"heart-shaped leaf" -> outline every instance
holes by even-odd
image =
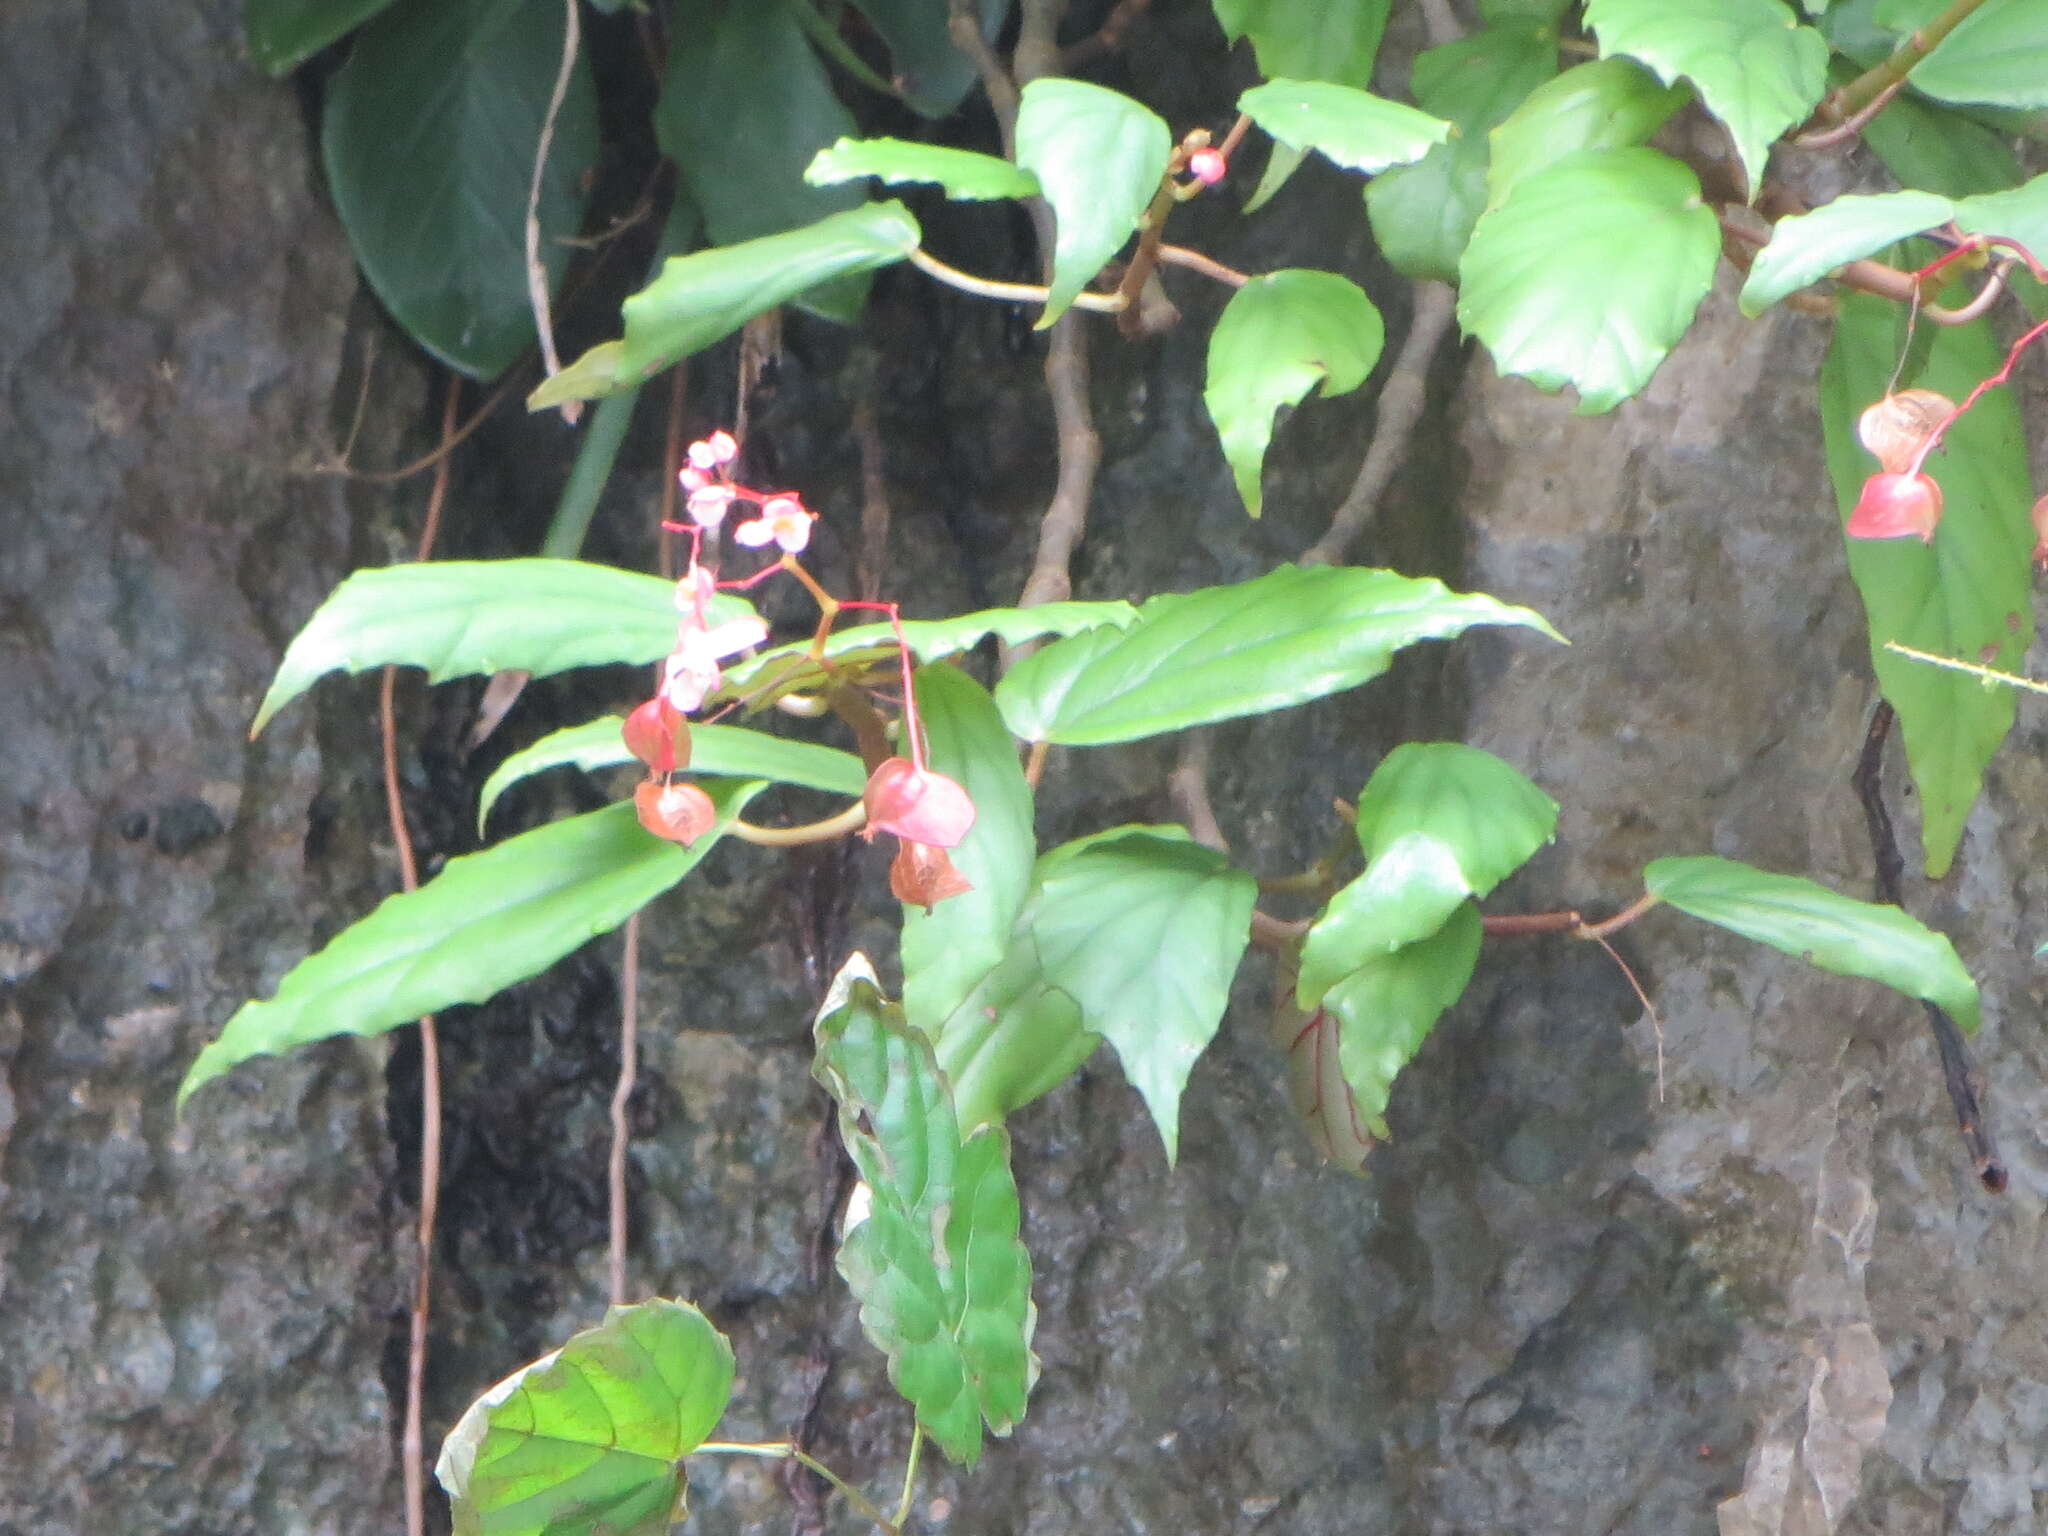
[[[391,4],[393,0],[245,0],[243,11],[244,34],[253,59],[271,75],[283,75],[308,58],[338,40]]]
[[[860,758],[838,749],[776,737],[759,730],[728,726],[693,724],[690,729],[692,752],[690,773],[788,783],[856,797],[865,789],[866,772]],[[634,761],[622,738],[623,717],[606,716],[583,724],[558,730],[506,758],[487,779],[479,795],[478,827],[480,835],[492,808],[506,790],[532,774],[568,765],[590,772]]]
[[[1369,174],[1421,159],[1433,145],[1445,142],[1451,131],[1451,124],[1404,104],[1389,101],[1355,88],[1326,81],[1281,78],[1252,88],[1240,95],[1238,109],[1276,140],[1298,150],[1315,150],[1338,165]]]
[[[419,344],[450,367],[473,378],[492,378],[511,365],[534,339],[523,230],[536,149],[560,65],[565,12],[554,0],[405,0],[362,29],[326,92],[320,140],[330,189],[362,271],[384,305]],[[595,165],[598,146],[596,93],[585,57],[578,57],[555,123],[538,206],[541,253],[551,287],[559,280],[583,216],[585,173]]]
[[[1004,1130],[987,1126],[962,1141],[952,1101],[928,1039],[881,996],[866,958],[856,953],[841,971],[818,1016],[816,1076],[838,1104],[842,1138],[872,1196],[867,1216],[849,1227],[837,1253],[837,1265],[860,1304],[862,1329],[888,1359],[890,1379],[915,1410],[920,1425],[953,1461],[972,1466],[982,1451],[982,1424],[1004,1435],[1022,1418],[1038,1364],[1028,1348],[1035,1321],[1028,1254],[1019,1238],[1020,1208]]]
[[[1212,0],[1215,13],[1228,39],[1250,38],[1260,73],[1268,78],[1327,80],[1363,88],[1369,85],[1388,14],[1390,0]]]
[[[1009,161],[981,153],[884,137],[869,139],[844,138],[817,153],[804,174],[807,183],[822,185],[873,176],[887,183],[938,183],[950,198],[969,200],[1032,197],[1040,191],[1036,176]]]
[[[1670,4],[1668,0],[1586,0],[1586,23],[1598,38],[1603,55],[1626,54],[1644,62],[1669,84],[1683,77],[1695,87],[1706,107],[1728,127],[1752,189],[1760,184],[1772,142],[1808,116],[1826,89],[1827,43],[1815,29],[1801,25],[1779,0],[1717,0],[1711,5]]]
[[[1383,1140],[1389,1135],[1383,1119],[1393,1081],[1419,1049],[1437,1020],[1462,992],[1473,972],[1484,929],[1476,907],[1468,901],[1455,909],[1440,930],[1388,954],[1371,957],[1327,991],[1321,1006],[1338,1021],[1338,1061],[1369,1134]]]
[[[1391,264],[1409,277],[1455,282],[1459,257],[1487,200],[1489,131],[1520,106],[1529,93],[1556,73],[1556,30],[1525,18],[1499,22],[1468,38],[1424,51],[1415,62],[1411,88],[1421,109],[1452,122],[1458,133],[1413,164],[1391,169],[1370,181],[1364,195],[1376,242]]]
[[[1690,96],[1685,87],[1664,87],[1646,70],[1627,58],[1610,58],[1580,64],[1532,90],[1522,104],[1491,132],[1486,207],[1497,207],[1518,181],[1579,150],[1625,148],[1643,144]]]
[[[1603,413],[1640,389],[1688,327],[1711,282],[1720,250],[1719,225],[1689,168],[1647,148],[1582,150],[1515,182],[1504,201],[1480,218],[1461,264],[1463,284],[1457,313],[1465,329],[1485,342],[1499,368],[1552,390],[1571,383],[1579,392],[1578,414]]]
[[[1358,286],[1333,273],[1291,269],[1252,278],[1236,292],[1213,327],[1209,345],[1204,403],[1216,426],[1240,493],[1252,517],[1261,514],[1260,470],[1278,409],[1296,404],[1321,385],[1328,396],[1344,394],[1364,383],[1384,344],[1384,324],[1376,307]]]
[[[1644,868],[1645,885],[1651,894],[1682,911],[1835,973],[1870,979],[1934,1004],[1948,1013],[1965,1033],[1974,1033],[1979,1023],[1979,991],[1947,938],[1931,930],[1897,907],[1857,901],[1802,878],[1769,873],[1734,860],[1711,856],[1662,858]]]
[[[1151,599],[1140,608],[1138,621],[1126,631],[1101,630],[1051,644],[1012,668],[995,691],[996,700],[1013,732],[1028,740],[1087,746],[1130,740],[1298,704],[1358,685],[1382,673],[1398,650],[1419,640],[1449,638],[1475,625],[1518,624],[1560,639],[1541,616],[1482,594],[1455,594],[1433,578],[1407,578],[1387,570],[1285,566],[1250,582]]]
[[[180,1107],[196,1089],[243,1061],[341,1034],[375,1036],[456,1003],[481,1003],[619,924],[692,871],[761,786],[760,781],[714,781],[707,786],[719,816],[718,826],[686,849],[643,831],[629,801],[543,826],[479,853],[457,857],[418,890],[395,894],[286,974],[269,1000],[246,1002],[196,1058],[177,1092]]]
[[[1816,282],[1838,266],[1870,255],[1908,236],[1938,226],[1955,217],[1957,206],[1951,199],[1928,192],[1904,191],[1884,194],[1843,196],[1808,214],[1782,219],[1773,227],[1770,242],[1757,255],[1741,293],[1740,308],[1752,317],[1787,295]]]
[[[1055,214],[1056,226],[1050,292],[1037,326],[1050,326],[1130,237],[1160,187],[1172,147],[1170,130],[1161,118],[1131,98],[1105,88],[1065,78],[1049,77],[1031,81],[1021,92],[1015,135],[1016,162],[1036,178]]]
[[[731,1346],[695,1306],[657,1299],[609,1309],[603,1324],[576,1334],[561,1348],[507,1378],[472,1404],[445,1441],[434,1472],[451,1499],[456,1536],[664,1536],[683,1516],[682,1460],[710,1435],[730,1400],[735,1367]]]
[[[578,666],[656,661],[673,649],[678,624],[672,581],[580,561],[531,558],[517,560],[422,562],[355,572],[334,589],[291,642],[254,719],[253,735],[284,705],[329,671],[359,672],[389,664],[425,667],[430,681],[519,669],[541,677]],[[720,593],[711,605],[713,623],[753,613],[744,600]]]
[[[2048,107],[2048,14],[2037,0],[1990,0],[1962,20],[1907,76],[1913,87],[1940,100],[2024,108]]]
[[[2011,729],[2015,708],[2011,691],[1986,688],[1968,676],[1916,663],[1884,649],[1891,640],[1937,655],[1969,659],[2010,671],[2020,668],[2032,636],[2030,495],[2022,425],[2010,390],[1990,390],[1944,437],[1945,452],[1927,463],[1943,492],[1946,510],[1933,542],[1845,538],[1849,566],[1867,615],[1873,667],[1884,696],[1897,711],[1908,763],[1920,797],[1922,851],[1930,878],[1947,873],[1987,763]],[[1844,523],[1876,465],[1855,439],[1856,418],[1889,389],[1903,343],[1897,307],[1869,295],[1840,293],[1835,335],[1821,374],[1821,403],[1828,464]],[[1958,399],[2000,366],[2003,351],[1983,320],[1967,326],[1938,328],[1921,375],[1902,380]]]

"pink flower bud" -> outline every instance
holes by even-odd
[[[1925,474],[1911,475],[1886,471],[1869,477],[1845,527],[1849,537],[1879,539],[1915,536],[1930,544],[1943,511],[1943,498],[1938,484]]]
[[[1188,172],[1198,181],[1205,185],[1213,186],[1223,180],[1227,172],[1227,161],[1221,152],[1213,148],[1206,147],[1194,151],[1189,157],[1187,163]]]
[[[945,849],[957,846],[971,829],[977,813],[966,791],[958,782],[930,770],[920,770],[908,760],[900,757],[885,760],[872,774],[864,793],[869,822],[863,834],[870,839],[879,833],[891,833],[907,840]]]
[[[622,736],[627,749],[655,774],[668,774],[688,766],[690,759],[689,728],[683,716],[666,698],[658,697],[644,702],[628,715],[622,726]]]
[[[710,483],[691,489],[686,504],[690,517],[698,526],[709,529],[719,527],[735,497],[732,489],[722,484]]]
[[[922,906],[928,913],[937,902],[973,890],[972,884],[953,865],[945,849],[910,840],[903,840],[890,867],[890,889],[901,902]]]
[[[687,846],[715,827],[718,819],[716,809],[708,794],[694,784],[682,783],[665,784],[650,778],[636,787],[634,799],[638,818],[643,827],[655,836]]]

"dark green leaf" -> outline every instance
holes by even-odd
[[[1017,162],[1036,177],[1057,218],[1050,295],[1037,325],[1049,326],[1128,240],[1160,187],[1172,146],[1170,130],[1162,119],[1126,95],[1075,80],[1051,77],[1030,81],[1021,94],[1015,137]]]
[[[633,804],[625,802],[538,828],[479,853],[457,857],[417,891],[396,894],[285,975],[271,1000],[247,1002],[197,1057],[178,1090],[180,1107],[197,1088],[241,1062],[340,1034],[378,1035],[455,1003],[481,1003],[619,924],[691,871],[762,785],[757,781],[715,781],[706,786],[721,816],[719,828],[687,849],[654,837],[640,827]]]
[[[841,140],[817,154],[805,172],[805,180],[815,186],[872,176],[886,183],[938,183],[950,198],[970,200],[1031,197],[1040,192],[1036,177],[1009,161],[976,152],[887,138]]]
[[[1700,856],[1660,859],[1645,867],[1644,878],[1649,893],[1682,911],[1835,973],[1874,980],[1944,1009],[1965,1033],[1975,1032],[1979,1021],[1978,989],[1946,937],[1932,931],[1899,908],[1853,900],[1802,878],[1769,873],[1730,859]]]
[[[474,1402],[445,1440],[435,1471],[452,1502],[456,1536],[664,1536],[681,1517],[685,1494],[680,1461],[710,1435],[730,1400],[735,1362],[729,1343],[693,1305],[657,1299],[608,1309],[604,1323],[575,1335],[562,1348],[525,1367]]]
[[[1255,276],[1235,293],[1216,323],[1209,342],[1204,403],[1220,437],[1239,490],[1252,517],[1261,513],[1261,467],[1277,410],[1299,402],[1321,385],[1328,396],[1346,393],[1363,383],[1381,353],[1385,328],[1378,310],[1358,286],[1337,274],[1296,269]]]
[[[795,784],[858,798],[865,788],[866,773],[859,757],[836,749],[775,737],[757,730],[727,726],[692,724],[690,773]],[[634,761],[621,738],[622,716],[605,716],[582,725],[557,730],[506,759],[487,779],[479,796],[478,828],[480,834],[496,801],[512,785],[536,773],[565,765],[593,771]]]
[[[1369,86],[1389,8],[1389,0],[1213,0],[1215,13],[1228,39],[1250,38],[1260,73],[1268,78],[1325,80],[1362,88]]]
[[[1667,87],[1631,59],[1613,58],[1580,64],[1535,89],[1490,135],[1487,207],[1498,207],[1518,181],[1579,150],[1628,148],[1645,142],[1690,96],[1685,87]]]
[[[867,17],[890,51],[889,72],[909,106],[927,118],[943,118],[955,110],[977,79],[972,61],[953,44],[948,25],[948,0],[855,0],[855,8]],[[975,7],[984,37],[996,32],[1010,8],[1009,0],[979,0]]]
[[[1385,670],[1396,651],[1419,640],[1448,638],[1474,625],[1514,623],[1559,638],[1541,616],[1482,594],[1455,594],[1433,578],[1409,578],[1375,569],[1286,566],[1250,582],[1148,600],[1128,631],[1101,630],[1051,644],[1012,668],[995,692],[1011,731],[1028,740],[1087,746],[1129,740],[1297,704],[1364,683]]]
[[[1991,0],[1968,16],[1907,76],[1914,87],[1928,95],[1948,101],[2028,108],[2048,106],[2048,13],[2038,0]]]
[[[1887,194],[1843,196],[1808,214],[1782,219],[1773,226],[1770,243],[1758,253],[1739,298],[1742,312],[1753,317],[1782,298],[1817,281],[1844,263],[1872,255],[1901,239],[1942,224],[1955,216],[1957,205],[1948,198],[1929,192],[1905,191]]]
[[[525,256],[525,217],[538,139],[560,65],[565,14],[557,0],[402,0],[363,29],[326,93],[321,143],[332,196],[364,275],[390,313],[420,345],[452,368],[474,377],[491,378],[512,364],[534,339]],[[565,238],[577,234],[584,209],[583,179],[597,157],[597,100],[586,60],[579,56],[556,122],[538,207],[542,255],[552,287],[567,263]]]
[[[430,681],[519,669],[542,677],[578,666],[656,661],[673,649],[677,628],[673,582],[581,561],[531,559],[428,562],[357,571],[335,589],[291,642],[255,717],[253,735],[276,711],[329,671],[358,672],[389,664],[425,667]],[[715,622],[753,612],[745,601],[720,593],[710,611]]]
[[[1958,198],[2010,188],[2022,179],[2023,171],[2009,146],[1994,132],[1948,109],[1904,93],[1896,97],[1862,129],[1862,137],[1904,185]]]
[[[1393,1080],[1419,1049],[1438,1018],[1460,996],[1474,969],[1483,931],[1476,905],[1468,902],[1457,908],[1439,931],[1386,955],[1373,958],[1332,987],[1323,999],[1323,1008],[1339,1022],[1338,1055],[1342,1073],[1371,1134],[1383,1139],[1388,1135],[1383,1118]]]
[[[816,1075],[838,1104],[841,1135],[872,1197],[866,1217],[849,1225],[838,1251],[837,1265],[860,1303],[862,1328],[887,1357],[890,1377],[932,1439],[955,1461],[972,1466],[982,1451],[982,1422],[1000,1436],[1021,1420],[1038,1365],[1029,1348],[1036,1313],[1030,1297],[1030,1259],[1019,1238],[1020,1205],[1008,1161],[1009,1139],[999,1127],[986,1127],[962,1141],[952,1101],[928,1039],[881,996],[865,958],[856,954],[841,971],[818,1017]]]
[[[1243,92],[1238,107],[1277,141],[1299,150],[1316,150],[1338,165],[1370,174],[1421,159],[1432,146],[1446,141],[1452,125],[1404,104],[1389,101],[1349,86],[1316,80],[1274,79]]]
[[[1669,0],[1586,0],[1586,23],[1597,34],[1603,55],[1626,54],[1644,62],[1669,84],[1683,77],[1693,84],[1707,108],[1729,128],[1753,192],[1761,180],[1772,144],[1784,132],[1807,118],[1826,88],[1827,44],[1816,30],[1799,24],[1780,0],[1717,0],[1711,5],[1672,4]]]
[[[1515,110],[1532,91],[1556,73],[1557,39],[1555,29],[1532,20],[1508,19],[1465,39],[1425,51],[1417,59],[1411,84],[1418,107],[1452,122],[1458,133],[1447,142],[1432,147],[1419,163],[1386,171],[1369,182],[1364,196],[1376,241],[1391,264],[1408,277],[1455,281],[1459,257],[1487,200],[1489,131]]]
[[[1930,878],[1947,873],[1987,763],[2011,728],[2015,705],[2010,690],[1987,689],[1969,676],[1922,665],[1883,649],[1888,641],[2009,670],[2020,668],[2032,636],[2030,492],[2021,421],[2009,390],[1992,389],[1947,432],[1944,451],[1926,465],[1943,490],[1945,514],[1933,541],[1845,539],[1849,566],[1867,615],[1873,665],[1884,696],[1897,710],[1909,766],[1920,795],[1923,853]],[[1829,469],[1845,524],[1866,478],[1879,468],[1855,440],[1856,418],[1886,392],[1902,346],[1897,307],[1868,295],[1842,293],[1833,343],[1821,375],[1821,403]],[[1958,399],[2000,366],[2003,351],[1983,321],[1968,326],[1939,328],[1922,375],[1904,380]]]
[[[904,979],[903,1005],[910,1021],[934,1037],[976,984],[1001,961],[1010,941],[1013,923],[1027,896],[1036,852],[1032,792],[1022,773],[1015,742],[986,690],[959,669],[941,664],[920,667],[913,680],[931,767],[965,786],[975,806],[976,822],[950,857],[974,888],[932,907],[905,906],[901,950]]]
[[[1552,390],[1571,383],[1579,392],[1579,415],[1609,410],[1641,388],[1685,331],[1712,281],[1721,248],[1717,216],[1703,204],[1694,173],[1673,159],[1646,148],[1583,150],[1515,182],[1502,203],[1481,218],[1464,255],[1458,314],[1465,329],[1485,342],[1499,368]]]
[[[316,52],[327,47],[391,4],[393,0],[245,0],[243,13],[244,33],[251,53],[257,64],[273,75],[285,74]]]

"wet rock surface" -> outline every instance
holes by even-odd
[[[2023,714],[1949,881],[1908,891],[1986,984],[1982,1061],[2013,1189],[1995,1201],[1971,1180],[1917,1008],[1660,912],[1619,941],[1658,1006],[1662,1039],[1598,949],[1551,939],[1489,943],[1474,985],[1403,1078],[1369,1179],[1321,1171],[1289,1118],[1256,958],[1190,1091],[1176,1170],[1108,1054],[1014,1122],[1045,1365],[1026,1424],[968,1475],[932,1468],[918,1510],[938,1532],[1271,1531],[1408,1535],[2029,1533],[2041,1528],[2048,1337],[2037,1295],[2048,1168],[2037,974],[2043,731]],[[0,502],[0,769],[0,1531],[388,1532],[398,1525],[393,1394],[409,1277],[417,1049],[347,1041],[240,1069],[172,1118],[177,1076],[226,1015],[390,886],[364,684],[328,683],[249,744],[245,722],[285,640],[344,569],[398,557],[424,488],[373,489],[307,473],[348,425],[355,338],[375,330],[319,192],[295,98],[242,61],[232,4],[178,17],[114,3],[86,31],[35,5],[0,19],[0,99],[40,104],[0,119],[0,247],[25,299],[0,311]],[[1357,557],[1531,604],[1575,643],[1484,632],[1412,655],[1366,691],[1213,734],[1212,793],[1239,859],[1266,875],[1313,859],[1379,756],[1400,739],[1468,738],[1526,770],[1564,804],[1560,835],[1490,906],[1618,908],[1653,856],[1715,851],[1869,894],[1870,856],[1849,779],[1873,694],[1808,398],[1824,335],[1810,319],[1740,322],[1724,293],[1641,399],[1592,422],[1448,347],[1432,364],[1429,414]],[[847,946],[888,947],[883,852],[797,862],[731,847],[648,917],[634,1173],[636,1285],[700,1301],[739,1351],[733,1437],[782,1435],[817,1397],[820,1455],[879,1484],[901,1463],[906,1418],[815,1248],[834,1187],[804,1041],[812,996]],[[1035,346],[1013,317],[887,273],[859,338],[794,319],[749,445],[822,509],[822,568],[850,585],[860,492],[851,392],[870,376],[889,454],[894,589],[919,613],[1006,600],[1020,581],[1053,463]],[[444,1018],[449,1133],[430,1438],[477,1392],[603,1310],[605,1102],[616,1065],[616,939],[489,1006]],[[1281,429],[1259,524],[1245,522],[1198,402],[1203,339],[1221,293],[1174,278],[1186,326],[1140,347],[1097,337],[1093,396],[1106,453],[1076,595],[1123,598],[1257,574],[1315,540],[1364,449],[1369,398],[1309,406]],[[627,675],[539,686],[473,761],[458,750],[474,695],[457,685],[407,709],[409,803],[427,863],[469,848],[476,782],[508,750],[632,695]],[[1198,204],[1192,238],[1236,266],[1323,265],[1364,279],[1403,327],[1405,291],[1371,262],[1350,183],[1310,167],[1249,226]],[[509,554],[538,522],[570,448],[486,431],[458,474],[450,548]],[[1170,743],[1052,756],[1041,837],[1169,818]],[[1116,69],[1180,121],[1226,114],[1237,83],[1201,4],[1158,4]],[[694,1530],[787,1531],[791,1506],[771,1467],[727,1461],[695,1469]],[[641,422],[596,539],[602,556],[644,564],[661,432]],[[386,360],[357,457],[392,464],[418,451],[426,374]],[[496,832],[597,803],[608,786],[562,773],[509,795]],[[1013,270],[1020,231],[963,219],[946,249]],[[697,368],[691,428],[730,419],[728,354]]]

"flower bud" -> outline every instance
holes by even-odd
[[[688,766],[690,759],[689,728],[683,716],[666,698],[655,697],[635,708],[623,722],[622,737],[628,750],[655,774],[667,774]]]
[[[874,771],[863,794],[869,816],[864,835],[870,839],[883,832],[943,849],[957,846],[972,827],[977,813],[964,787],[942,774],[916,768],[909,760],[899,757],[886,760]]]
[[[1205,185],[1213,186],[1223,180],[1227,172],[1227,161],[1221,152],[1213,148],[1206,147],[1194,151],[1187,159],[1187,171],[1198,181]]]
[[[1864,447],[1876,457],[1886,471],[1895,474],[1906,473],[1933,432],[1954,414],[1954,404],[1945,396],[1931,390],[1912,389],[1888,395],[1865,410],[1858,421],[1858,436]]]
[[[905,839],[890,867],[890,889],[901,902],[922,906],[928,913],[938,901],[970,891],[973,885],[955,868],[946,849]]]
[[[708,794],[696,785],[685,783],[664,783],[650,778],[636,787],[634,799],[638,819],[643,827],[655,836],[687,846],[716,826],[718,818],[716,809]]]
[[[1943,500],[1939,485],[1927,475],[1885,472],[1869,477],[1845,527],[1849,537],[1883,539],[1916,535],[1929,544],[1942,515]]]

